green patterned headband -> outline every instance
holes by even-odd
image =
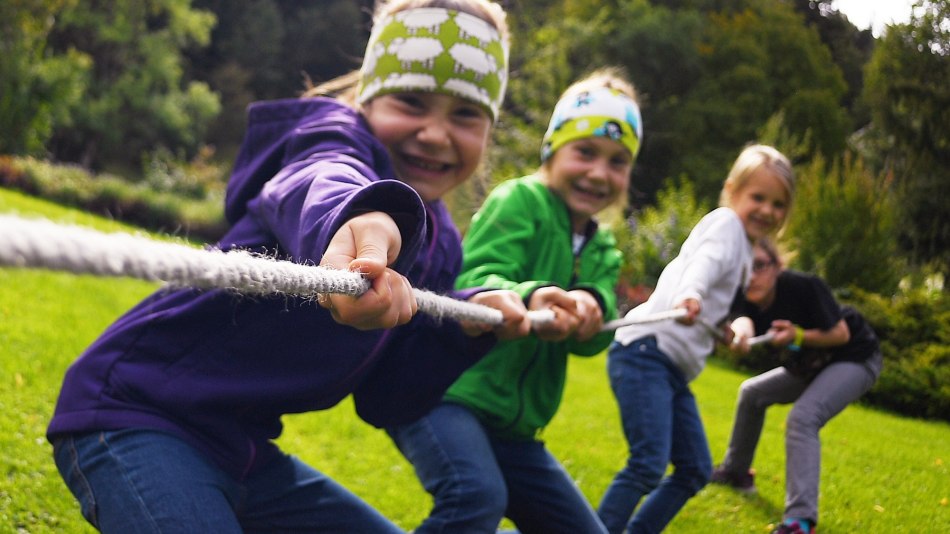
[[[497,117],[504,96],[507,80],[508,47],[496,28],[481,18],[466,13],[440,8],[417,8],[398,12],[377,23],[369,39],[361,70],[358,103],[362,104],[377,96],[392,93],[412,91],[435,92],[460,97],[474,102],[485,108],[493,120]]]
[[[632,157],[636,159],[642,137],[642,122],[638,105],[630,98],[622,92],[607,88],[599,88],[568,95],[562,98],[555,107],[548,129],[543,138],[541,154],[542,161],[546,161],[555,151],[568,142],[589,137],[605,137],[621,143],[628,149]]]

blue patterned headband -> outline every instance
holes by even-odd
[[[542,141],[541,158],[544,162],[564,144],[579,139],[591,137],[605,137],[619,142],[627,148],[634,159],[637,155],[642,137],[642,123],[639,107],[631,98],[619,91],[607,88],[598,88],[567,95],[560,100],[555,107],[550,123]]]

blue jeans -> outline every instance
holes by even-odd
[[[54,455],[57,466],[67,485],[79,502],[83,516],[102,533],[213,533],[224,534],[294,532],[348,532],[382,533],[403,531],[357,497],[329,478],[290,456],[280,456],[243,481],[235,480],[187,443],[170,434],[157,431],[131,429],[65,436],[54,441]]]
[[[412,464],[423,486],[435,498],[432,512],[414,533],[495,533],[503,516],[511,519],[521,533],[560,533],[580,534],[605,532],[593,509],[567,473],[540,441],[519,441],[503,440],[492,437],[476,416],[468,409],[457,404],[443,403],[421,419],[413,423],[389,429],[389,433],[399,449]]]
[[[654,337],[649,336],[634,341],[628,345],[612,344],[608,353],[608,370],[611,386],[618,402],[624,431],[629,447],[629,457],[625,466],[617,474],[607,490],[599,506],[598,513],[610,533],[660,533],[689,499],[707,484],[712,470],[711,454],[695,399],[683,375],[658,348]],[[673,463],[673,472],[664,478],[668,463]],[[633,513],[639,502],[645,495],[649,495],[637,512]]]

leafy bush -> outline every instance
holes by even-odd
[[[850,299],[868,318],[880,338],[884,355],[884,369],[878,382],[867,396],[869,402],[907,415],[950,420],[950,299],[945,292],[925,286],[906,288],[905,292],[890,298],[875,294],[856,290]]]
[[[57,165],[29,158],[0,157],[0,186],[15,189],[65,205],[78,207],[91,212],[138,225],[151,230],[186,235],[192,238],[213,241],[220,237],[226,228],[220,194],[206,193],[202,199],[186,198],[174,191],[155,191],[146,184],[135,184],[110,174],[93,175],[80,167]]]
[[[642,284],[654,288],[662,269],[677,255],[682,244],[695,224],[710,210],[696,198],[693,183],[684,178],[676,182],[670,183],[658,193],[656,206],[650,206],[631,216],[628,220],[628,224],[615,230],[619,247],[624,254],[625,264],[621,273],[621,279],[632,285]]]
[[[656,206],[651,206],[634,213],[625,220],[618,216],[620,224],[611,225],[624,259],[617,290],[618,300],[618,310],[620,314],[645,301],[651,293],[664,267],[677,255],[682,244],[695,224],[709,210],[695,197],[693,183],[684,178],[677,182],[672,182],[658,192]]]
[[[210,161],[214,153],[213,147],[203,146],[193,160],[185,162],[165,148],[160,148],[147,155],[143,167],[144,180],[151,191],[171,193],[191,199],[202,200],[222,193],[227,179],[221,168]]]
[[[897,258],[897,239],[896,210],[886,177],[874,177],[865,168],[862,160],[845,157],[842,162],[827,166],[823,158],[817,157],[811,162],[798,169],[798,189],[787,233],[789,249],[796,252],[790,264],[795,268],[818,274],[833,287],[857,287],[867,291],[890,294],[897,288],[902,265]]]

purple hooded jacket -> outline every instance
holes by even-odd
[[[387,330],[360,331],[337,323],[312,300],[285,296],[243,296],[227,290],[159,290],[118,319],[68,369],[47,435],[51,442],[60,434],[143,427],[173,433],[211,456],[222,467],[240,480],[277,451],[272,441],[282,432],[281,415],[330,408],[352,393],[359,416],[374,426],[383,427],[414,421],[437,403],[450,384],[494,345],[494,336],[467,337],[455,321],[438,321],[419,313],[406,325]],[[224,249],[239,247],[316,265],[332,236],[349,217],[371,211],[388,212],[398,224],[404,246],[393,268],[407,276],[412,286],[461,297],[451,291],[461,263],[460,236],[442,202],[424,204],[415,191],[395,178],[385,147],[375,138],[360,115],[332,99],[318,98],[255,103],[249,110],[248,129],[228,187],[226,214],[233,227],[217,245]]]

